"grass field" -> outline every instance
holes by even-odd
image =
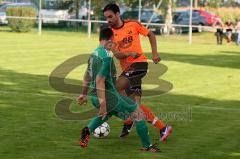
[[[162,153],[147,153],[139,151],[140,142],[135,130],[125,139],[119,139],[118,135],[121,129],[122,122],[115,117],[110,120],[111,134],[105,139],[96,139],[92,136],[88,149],[81,149],[78,145],[79,130],[87,124],[88,120],[81,121],[77,120],[63,120],[56,115],[54,109],[56,102],[65,97],[75,99],[79,94],[58,92],[49,86],[48,77],[53,70],[64,61],[74,56],[85,53],[90,53],[98,44],[97,34],[88,39],[86,34],[82,33],[55,31],[46,31],[40,38],[35,32],[16,34],[3,29],[0,33],[0,132],[0,159],[7,159],[22,158],[27,159],[91,159],[95,158],[116,159],[128,158],[135,159],[151,159],[155,158],[168,159],[215,159],[240,158],[240,58],[240,48],[232,44],[225,44],[221,46],[215,45],[215,40],[212,34],[195,34],[193,38],[193,45],[188,45],[186,36],[167,38],[158,36],[158,48],[162,58],[162,63],[168,67],[168,71],[159,78],[169,81],[173,84],[173,89],[168,93],[158,96],[143,98],[143,102],[153,109],[156,114],[167,113],[183,114],[186,120],[165,118],[166,122],[173,126],[173,132],[166,143],[159,143]],[[67,82],[80,85],[84,66],[79,66],[67,76]],[[71,105],[71,110],[76,113],[92,108],[90,101],[86,107],[79,107],[75,101]],[[148,124],[153,143],[158,140],[158,132],[152,126]],[[146,52],[150,51],[147,39],[142,39],[143,47]],[[156,66],[150,65],[150,72]],[[145,80],[145,84],[149,81]]]

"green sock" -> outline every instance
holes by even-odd
[[[101,125],[106,121],[108,120],[109,116],[107,115],[104,119],[103,121],[102,118],[103,117],[99,117],[97,116],[92,119],[88,125],[89,130],[90,128],[91,133],[94,132],[94,131],[97,127]]]
[[[146,124],[145,121],[141,120],[143,121],[135,121],[136,129],[139,136],[141,140],[141,142],[144,148],[148,148],[151,144],[150,139],[148,133],[148,129]]]

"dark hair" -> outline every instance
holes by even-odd
[[[120,10],[118,5],[116,4],[111,3],[111,4],[106,5],[103,10],[103,13],[106,11],[110,10],[114,12],[115,14],[119,12],[120,14]]]
[[[109,28],[104,28],[102,29],[101,29],[100,33],[99,40],[110,40],[112,38],[113,34],[112,30]]]

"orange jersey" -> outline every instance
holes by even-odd
[[[123,26],[117,29],[113,28],[112,29],[114,36],[114,40],[113,38],[115,45],[114,50],[118,51],[122,53],[130,53],[128,52],[134,53],[138,53],[140,56],[138,58],[128,57],[124,59],[120,59],[120,63],[123,70],[127,70],[132,63],[139,62],[145,62],[147,61],[147,57],[143,54],[143,50],[142,50],[140,42],[140,38],[139,34],[146,36],[148,35],[149,31],[149,30],[142,25],[142,24],[137,21],[131,20],[126,20],[128,21],[123,21]]]

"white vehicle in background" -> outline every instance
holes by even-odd
[[[40,13],[42,19],[42,23],[45,24],[67,24],[67,21],[64,21],[70,18],[70,16],[68,12],[69,11],[69,7],[65,5],[64,5],[62,1],[52,0],[46,0],[45,3],[45,4],[41,10]]]
[[[64,22],[63,18],[64,19],[69,19],[69,17],[68,10],[54,10],[42,9],[40,13],[41,15],[43,25],[44,24],[59,24]]]
[[[5,5],[1,5],[0,8],[0,24],[8,24],[8,22],[6,16],[6,12],[7,4],[3,4]]]

